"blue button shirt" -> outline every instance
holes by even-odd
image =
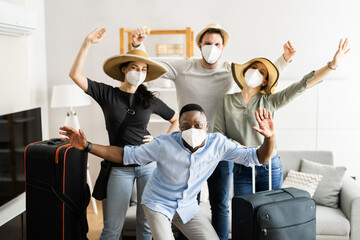
[[[125,165],[132,164],[137,164],[142,165],[153,161],[157,161],[157,167],[154,171],[152,176],[147,183],[142,196],[142,203],[153,211],[162,213],[171,220],[177,211],[184,225],[197,214],[200,209],[197,200],[197,196],[206,180],[210,177],[219,162],[223,160],[228,161],[233,161],[246,166],[253,165],[260,165],[256,153],[257,147],[242,147],[229,140],[220,133],[208,133],[206,140],[205,145],[193,153],[188,150],[183,144],[181,132],[174,132],[167,135],[161,135],[155,138],[147,144],[136,146],[125,146],[123,161]]]

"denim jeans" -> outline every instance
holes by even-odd
[[[235,164],[234,167],[233,186],[234,184],[234,195],[237,196],[252,194],[252,168],[243,166],[239,164]],[[269,190],[269,179],[268,168],[269,166],[268,163],[261,166],[255,166],[255,184],[256,192],[261,191]],[[282,164],[278,154],[272,158],[272,189],[280,189],[282,185],[283,181],[283,175]]]
[[[218,165],[213,173],[208,180],[209,198],[211,209],[212,218],[211,218],[213,226],[218,235],[221,240],[227,240],[229,233],[229,208],[228,204],[229,198],[230,183],[233,170],[233,163],[225,161],[220,161]]]
[[[103,200],[104,227],[100,239],[103,240],[107,239],[118,240],[121,234],[131,197],[135,179],[137,179],[136,183],[137,191],[136,230],[136,239],[143,240],[151,240],[152,238],[150,228],[146,220],[143,209],[141,205],[141,197],[146,184],[153,172],[156,166],[155,162],[143,166],[135,167],[113,167],[110,174],[107,187],[107,198]]]

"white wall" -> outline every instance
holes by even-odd
[[[0,115],[24,110],[36,107],[41,107],[42,111],[42,124],[43,138],[48,138],[48,125],[49,121],[48,116],[47,88],[46,67],[44,15],[44,6],[43,1],[35,0],[8,0],[7,2],[15,4],[35,10],[38,18],[36,30],[31,36],[25,37],[15,37],[0,35]],[[16,201],[11,202],[5,206],[0,208],[0,225],[17,215],[25,209],[25,196],[19,196]]]
[[[1,86],[0,103],[0,114],[5,114],[13,112],[20,111],[30,108],[38,107],[42,107],[42,114],[43,132],[44,138],[48,138],[48,116],[46,67],[44,20],[44,10],[43,1],[35,1],[29,0],[17,1],[5,1],[7,2],[19,5],[37,11],[37,30],[31,35],[27,37],[16,37],[4,35],[0,35],[0,82]]]
[[[360,160],[355,149],[358,145],[360,128],[356,123],[360,115],[356,97],[357,77],[357,58],[360,54],[359,46],[360,30],[356,25],[360,21],[358,1],[354,0],[319,0],[315,1],[309,0],[294,1],[280,0],[275,1],[263,0],[216,1],[212,0],[190,1],[167,1],[163,0],[141,1],[126,1],[110,0],[106,1],[64,0],[62,1],[45,1],[48,84],[49,94],[53,85],[70,83],[68,72],[84,37],[96,27],[106,27],[110,31],[100,44],[93,46],[89,53],[84,70],[85,74],[92,79],[116,85],[118,83],[106,77],[102,70],[102,63],[107,57],[119,53],[119,28],[123,27],[131,29],[148,24],[153,29],[185,29],[188,25],[194,29],[195,34],[208,24],[215,22],[219,23],[229,32],[231,40],[222,57],[231,61],[243,62],[255,57],[264,56],[274,60],[281,54],[283,43],[290,39],[296,41],[299,47],[296,58],[281,78],[280,89],[301,78],[305,73],[323,66],[332,58],[341,37],[349,37],[352,50],[342,66],[337,70],[320,85],[308,91],[276,114],[278,149],[329,149],[334,151],[336,165],[347,165],[349,174],[358,175],[360,171]],[[89,107],[78,108],[78,113],[82,127],[91,140],[106,144],[107,138],[102,112],[95,102]],[[50,137],[57,136],[58,127],[62,124],[66,109],[58,110],[50,109]],[[153,51],[151,46],[157,41],[164,43],[174,40],[157,39],[150,36],[147,43],[149,53]],[[93,180],[95,179],[99,164],[95,161],[91,164]],[[195,47],[195,56],[199,56],[199,50]]]

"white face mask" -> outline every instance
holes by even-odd
[[[202,47],[202,51],[201,49],[202,55],[203,57],[208,64],[214,64],[217,62],[221,55],[221,50],[217,47],[214,45],[205,45],[203,46]]]
[[[139,71],[130,71],[126,73],[126,79],[132,86],[137,87],[144,82],[145,78],[146,78],[146,74],[143,73]]]
[[[197,147],[197,146],[201,145],[206,138],[207,134],[206,131],[205,131],[201,129],[192,128],[185,130],[182,132],[182,136],[183,140],[193,148]]]
[[[246,84],[251,88],[255,88],[261,85],[263,81],[263,77],[259,71],[257,70],[259,69],[253,69],[249,68],[245,73],[244,77],[245,79]]]

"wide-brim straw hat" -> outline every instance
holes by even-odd
[[[268,73],[268,83],[265,89],[262,89],[260,92],[264,94],[271,94],[273,93],[275,88],[278,84],[279,71],[278,70],[274,64],[269,60],[265,58],[255,58],[251,60],[244,64],[232,63],[231,67],[232,69],[232,74],[235,81],[242,90],[245,83],[244,72],[245,68],[246,69],[256,62],[260,62],[264,64],[267,69]]]
[[[223,46],[225,47],[228,43],[230,39],[229,35],[219,24],[215,23],[211,24],[210,24],[203,29],[197,34],[196,39],[196,43],[197,45],[200,41],[200,38],[207,30],[212,29],[216,29],[220,30],[224,38]]]
[[[158,78],[162,75],[167,71],[162,65],[152,60],[150,60],[148,55],[144,51],[136,49],[132,49],[125,54],[116,55],[106,59],[103,65],[103,69],[106,74],[115,80],[124,81],[125,77],[124,73],[121,71],[120,66],[127,62],[137,61],[142,62],[147,64],[147,73],[146,78],[144,82],[153,80]]]

